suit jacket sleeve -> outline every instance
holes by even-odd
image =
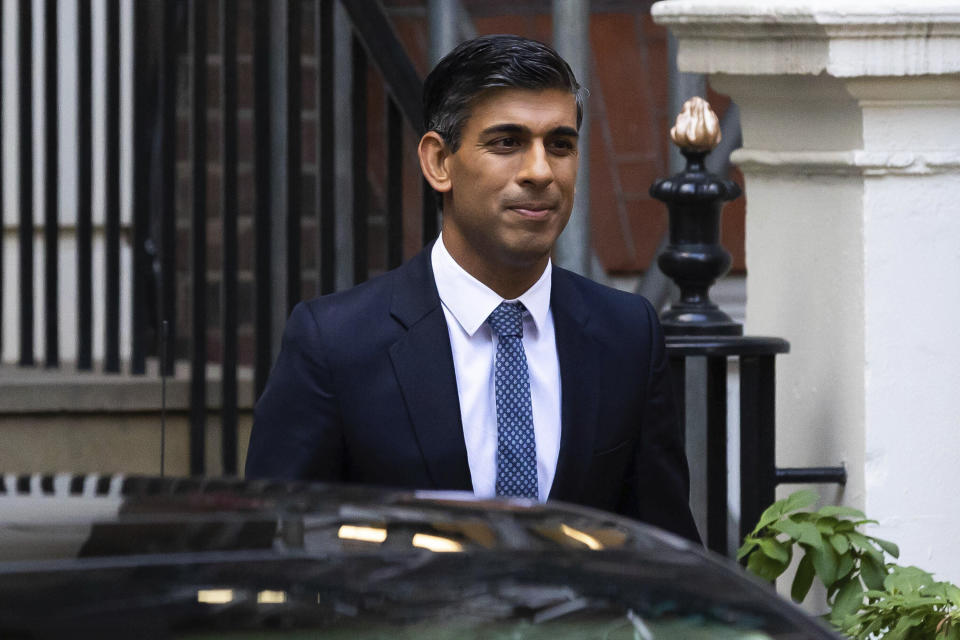
[[[619,511],[697,542],[701,542],[689,506],[689,471],[685,454],[683,430],[679,422],[675,404],[663,332],[656,314],[651,304],[643,298],[648,317],[650,330],[650,360],[645,401],[643,405],[639,443],[633,463],[632,478]]]
[[[266,387],[256,405],[245,470],[246,477],[332,481],[341,480],[344,471],[342,425],[330,367],[325,358],[328,350],[324,348],[321,328],[309,303],[300,303],[293,310],[283,335],[281,350]]]

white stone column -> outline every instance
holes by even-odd
[[[850,481],[840,497],[882,523],[873,533],[900,543],[903,564],[916,564],[942,578],[960,582],[960,558],[955,541],[960,530],[960,244],[960,5],[956,1],[818,0],[666,0],[653,6],[655,21],[671,28],[679,43],[678,63],[681,71],[709,74],[712,87],[734,98],[741,110],[744,147],[733,156],[745,175],[747,204],[747,333],[782,336],[792,343],[792,353],[778,359],[777,404],[779,466],[847,465]],[[820,489],[831,500],[836,492]]]

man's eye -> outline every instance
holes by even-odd
[[[506,150],[518,147],[520,143],[518,139],[511,137],[497,138],[488,144],[495,149]]]
[[[558,139],[551,142],[549,146],[555,153],[570,153],[576,151],[576,145],[571,141],[567,139]]]

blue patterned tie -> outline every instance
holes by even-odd
[[[502,302],[486,320],[498,338],[495,366],[496,407],[498,431],[496,490],[497,496],[516,496],[537,499],[538,495],[535,437],[534,433],[528,368],[522,341],[522,319],[525,308],[521,303],[510,303]]]

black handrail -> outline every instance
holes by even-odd
[[[343,4],[357,36],[363,44],[368,57],[381,72],[386,81],[386,87],[393,96],[404,117],[416,132],[421,132],[423,118],[422,103],[422,81],[390,23],[383,8],[378,0],[352,0]]]

